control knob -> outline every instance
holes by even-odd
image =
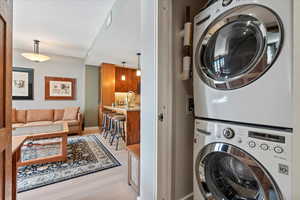
[[[248,144],[250,148],[255,148],[256,146],[256,145],[255,141],[250,141]]]
[[[260,147],[262,150],[267,151],[269,148],[270,147],[266,144],[261,144]]]
[[[233,0],[223,0],[222,5],[224,7],[225,7],[231,4]]]
[[[230,128],[226,128],[225,130],[224,128],[223,134],[226,139],[230,139],[234,138],[235,134],[234,130]]]
[[[274,149],[275,152],[279,154],[283,153],[284,151],[284,149],[282,147],[278,146],[277,145]]]

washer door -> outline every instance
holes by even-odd
[[[205,199],[206,200],[283,200],[282,194],[273,179],[263,166],[250,155],[246,153],[242,150],[234,146],[223,143],[214,143],[206,146],[199,154],[196,161],[195,171],[198,185]]]
[[[196,47],[195,56],[195,63],[197,71],[201,78],[207,85],[216,89],[225,90],[237,89],[247,85],[254,81],[264,74],[271,66],[277,57],[282,46],[283,34],[281,22],[278,16],[268,8],[257,5],[244,5],[230,10],[215,20],[206,30]]]

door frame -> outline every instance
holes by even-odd
[[[175,186],[174,177],[175,170],[174,163],[174,148],[175,138],[173,132],[173,116],[174,104],[173,100],[174,90],[174,69],[171,67],[174,66],[173,55],[173,5],[171,0],[160,0],[158,6],[159,6],[158,19],[158,71],[157,75],[158,79],[157,82],[158,106],[157,115],[163,114],[163,121],[158,121],[157,138],[157,184],[156,188],[157,192],[157,199],[173,200],[175,197]]]
[[[172,134],[173,124],[173,99],[173,71],[172,67],[173,57],[172,44],[173,46],[172,25],[172,0],[142,0],[141,6],[142,14],[142,54],[141,61],[142,65],[141,88],[141,142],[141,182],[140,186],[141,190],[139,200],[174,200],[174,191],[175,185],[173,180],[174,174],[174,168],[173,161],[174,156],[173,145],[174,135]],[[163,122],[159,122],[159,114],[162,113],[164,118]]]
[[[0,180],[0,200],[11,200],[14,198],[13,193],[13,186],[14,186],[12,170],[13,169],[12,162],[12,152],[11,117],[12,109],[11,111],[12,101],[12,39],[12,24],[13,4],[13,0],[0,0],[0,8],[1,18],[3,22],[3,27],[2,31],[4,31],[2,38],[4,43],[0,46],[4,48],[2,62],[4,68],[2,74],[3,72],[3,78],[1,81],[4,86],[4,97],[3,102],[5,107],[4,111],[5,111],[3,118],[4,118],[4,126],[0,130],[0,141],[2,142],[0,146],[1,159],[0,164]]]

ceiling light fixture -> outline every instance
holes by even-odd
[[[121,80],[124,81],[126,80],[126,77],[124,73],[121,77]],[[124,68],[125,68],[125,66],[126,62],[124,60],[122,63]]]
[[[136,76],[141,76],[141,66],[140,59],[141,53],[137,53],[138,59],[138,68],[136,72]]]
[[[38,40],[34,40],[34,52],[32,53],[22,53],[21,55],[27,59],[28,59],[34,62],[44,62],[51,59],[49,58],[51,57],[49,57],[45,55],[40,54],[39,51],[39,45],[40,41]]]

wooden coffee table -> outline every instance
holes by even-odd
[[[35,141],[41,141],[41,142],[41,143],[36,142],[38,143],[33,142],[32,144],[22,144],[25,145],[33,145],[31,146],[38,145],[45,145],[58,144],[60,147],[60,153],[56,155],[47,156],[45,157],[37,158],[30,160],[22,161],[21,154],[22,153],[19,153],[19,157],[17,162],[17,166],[23,166],[35,164],[41,164],[50,162],[65,161],[67,158],[67,140],[69,129],[68,131],[68,126],[66,122],[63,123],[46,125],[31,126],[29,127],[24,127],[14,128],[12,132],[13,136],[12,139],[14,144],[14,140],[17,141],[21,138],[24,139],[24,136],[26,141],[30,140]],[[42,142],[42,141],[47,139],[51,139],[52,138],[57,138],[58,141],[52,142]]]

